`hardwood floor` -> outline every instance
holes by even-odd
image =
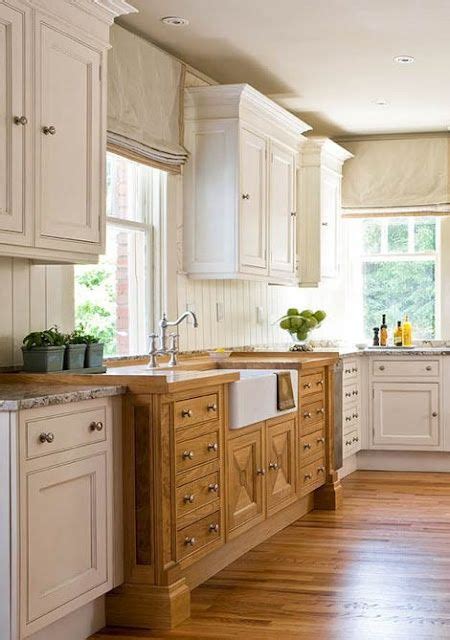
[[[197,640],[227,640],[231,639],[260,640],[417,640],[450,638],[450,474],[373,472],[357,471],[344,481],[344,507],[338,512],[315,511],[251,551],[192,593],[192,618],[170,632],[106,629],[93,636],[91,640],[136,640],[144,638],[163,638]]]

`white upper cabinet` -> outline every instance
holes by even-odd
[[[184,176],[184,266],[189,277],[200,279],[234,279],[261,280],[277,284],[296,284],[295,237],[295,179],[298,150],[303,139],[302,133],[309,129],[307,125],[248,85],[218,85],[186,89],[185,145],[190,153]]]
[[[298,193],[297,197],[298,207],[297,255],[299,284],[306,287],[316,287],[323,279],[337,277],[339,270],[340,227],[342,164],[353,155],[326,137],[310,137],[302,148],[298,181]]]
[[[0,256],[16,256],[57,263],[93,262],[104,248],[105,206],[106,105],[105,66],[104,62],[109,40],[109,27],[117,15],[135,10],[123,0],[95,0],[79,0],[75,3],[70,0],[13,0],[0,4]]]

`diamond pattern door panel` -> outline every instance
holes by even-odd
[[[228,537],[234,537],[264,519],[265,506],[264,501],[264,489],[265,469],[263,465],[263,434],[264,424],[258,429],[242,435],[229,441],[227,449],[227,478],[228,510]]]
[[[268,426],[267,433],[267,499],[268,515],[272,514],[280,509],[285,508],[286,503],[296,500],[295,489],[295,418],[288,418]]]

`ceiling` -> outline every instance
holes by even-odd
[[[299,116],[315,128],[313,132],[328,135],[440,131],[450,128],[450,0],[153,0],[129,0],[140,12],[121,19],[122,23],[221,83],[249,83]],[[181,16],[191,21],[188,27],[174,27],[163,24],[160,19],[169,15]],[[407,54],[415,57],[415,64],[400,65],[393,62],[393,57]],[[374,104],[379,98],[388,102],[387,107]]]

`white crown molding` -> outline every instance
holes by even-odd
[[[92,16],[109,25],[113,23],[115,18],[121,15],[139,12],[136,8],[124,0],[61,0],[61,4],[69,4],[87,14]],[[32,8],[55,14],[55,9],[54,2],[49,2],[45,0],[23,0],[26,4]]]
[[[303,153],[312,155],[317,154],[330,156],[335,159],[343,163],[347,160],[354,157],[352,153],[329,138],[322,136],[311,136],[307,138],[302,150]]]

